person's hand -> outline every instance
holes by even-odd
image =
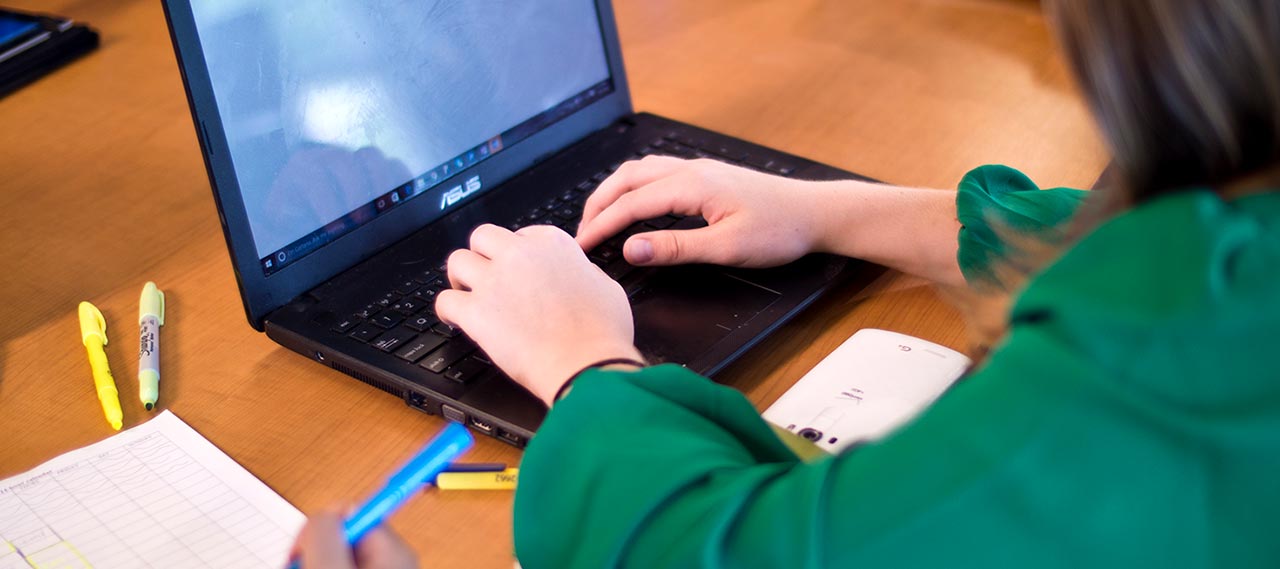
[[[514,232],[492,225],[482,225],[471,234],[470,249],[456,250],[447,261],[448,277],[453,288],[439,293],[435,311],[443,321],[459,327],[482,348],[495,364],[549,406],[562,385],[583,367],[611,358],[641,359],[634,345],[634,330],[629,302],[621,286],[588,260],[571,236],[552,226],[530,226]]]
[[[634,266],[702,263],[759,268],[783,265],[813,251],[817,238],[813,217],[822,211],[821,195],[811,183],[773,176],[711,160],[685,160],[668,157],[651,156],[624,164],[614,175],[604,181],[587,201],[576,239],[584,250],[590,250],[634,223],[668,214],[701,215],[709,226],[690,230],[652,231],[631,236],[623,246],[624,257]]]
[[[311,516],[299,535],[293,549],[293,558],[299,559],[302,569],[413,569],[419,567],[415,554],[395,533],[383,524],[371,530],[356,544],[354,551],[347,545],[343,531],[343,519],[337,512],[325,511]]]

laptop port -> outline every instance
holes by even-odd
[[[467,417],[466,413],[458,409],[447,404],[441,404],[441,412],[444,417],[449,420],[458,423],[467,424]]]
[[[425,397],[416,393],[409,393],[406,398],[406,402],[410,407],[430,415],[435,415],[436,413],[428,405]]]
[[[502,429],[497,429],[497,436],[501,439],[515,446],[523,448],[524,444],[524,439],[520,436]]]
[[[478,418],[472,417],[470,421],[471,426],[478,430],[491,435],[493,434],[494,429],[491,424],[480,420]]]

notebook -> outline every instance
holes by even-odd
[[[63,454],[27,472],[0,481],[0,569],[57,567],[99,569],[149,567],[276,569],[285,565],[294,538],[306,520],[304,515],[168,410],[145,423],[89,446]]]

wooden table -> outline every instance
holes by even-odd
[[[149,417],[135,401],[134,325],[140,286],[151,278],[168,293],[170,318],[164,330],[164,381],[160,401],[303,511],[361,498],[443,424],[391,397],[285,350],[251,330],[244,319],[159,2],[152,0],[8,0],[15,8],[50,11],[90,22],[103,33],[102,49],[0,101],[0,259],[0,362],[0,476],[11,475],[111,434],[96,403],[74,312],[78,300],[95,301],[113,327],[108,352],[122,385],[126,428]],[[637,108],[698,124],[899,184],[951,188],[968,168],[992,161],[1016,165],[1045,184],[1088,186],[1105,165],[1104,151],[1059,59],[1036,2],[1016,0],[618,0],[618,17]],[[864,291],[842,290],[782,330],[723,375],[763,409],[851,333],[863,327],[887,328],[963,348],[961,319],[925,282],[892,274]],[[510,493],[429,494],[410,503],[392,522],[431,567],[511,567]],[[468,459],[517,463],[519,451],[485,438]]]

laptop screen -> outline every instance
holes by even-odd
[[[614,91],[598,14],[593,0],[515,1],[428,0],[265,2],[248,0],[195,0],[192,7],[218,110],[262,270],[268,276],[411,199],[438,200],[435,218],[484,186],[471,167]]]

